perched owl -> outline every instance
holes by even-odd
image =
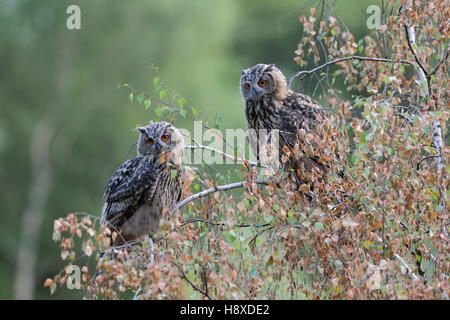
[[[287,87],[286,79],[282,72],[273,64],[258,64],[250,68],[243,70],[240,82],[241,95],[245,103],[245,111],[250,143],[259,160],[260,140],[259,134],[273,130],[279,130],[279,148],[280,160],[283,154],[283,149],[286,145],[290,151],[296,143],[302,143],[298,136],[299,129],[303,129],[308,133],[314,130],[317,126],[327,115],[318,103],[308,96],[293,91]],[[287,161],[285,165],[294,171],[300,170],[307,173],[313,170],[317,170],[323,174],[326,170],[325,166],[319,162],[318,157],[312,157],[305,155]],[[252,132],[256,135],[251,142],[250,136]],[[297,183],[304,183],[295,175]],[[312,147],[318,147],[315,143]]]
[[[124,162],[115,172],[107,184],[103,199],[105,203],[101,218],[101,224],[107,225],[111,231],[116,231],[119,233],[112,245],[119,245],[127,242],[140,240],[147,236],[151,236],[159,230],[159,223],[164,210],[171,210],[181,197],[182,186],[181,167],[181,160],[184,143],[183,138],[179,130],[167,122],[156,122],[144,127],[136,128],[140,135],[137,145],[137,157]]]

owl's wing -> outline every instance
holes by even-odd
[[[302,93],[293,92],[289,97],[285,99],[284,105],[289,108],[305,121],[310,122],[315,122],[319,121],[322,116],[322,118],[326,117],[326,113],[320,104],[315,101],[310,97],[306,95],[300,94]]]
[[[108,182],[106,186],[105,191],[103,196],[103,200],[106,201],[111,193],[116,189],[118,185],[122,183],[125,180],[129,178],[133,175],[141,160],[140,156],[132,159],[128,160],[118,167]]]
[[[321,121],[327,117],[327,114],[320,104],[319,104],[310,97],[296,92],[294,92],[286,98],[283,103],[284,107],[282,126],[280,133],[283,139],[291,148],[299,141],[297,133],[299,129],[304,129],[308,132],[315,131],[317,134],[316,127]],[[314,166],[322,169],[323,165],[319,164],[319,157],[303,157],[302,160],[305,164],[306,167],[310,167]],[[309,145],[315,149],[319,147],[316,141],[310,141]]]
[[[120,167],[116,171],[107,186],[105,194],[105,204],[102,215],[101,222],[103,224],[107,222],[114,227],[120,225],[124,218],[129,218],[137,209],[141,205],[147,200],[152,198],[158,183],[160,169],[151,163],[145,163],[146,160],[141,158],[134,158],[126,162]]]

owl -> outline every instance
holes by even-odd
[[[125,161],[114,173],[107,183],[103,197],[104,205],[100,223],[106,225],[112,231],[117,231],[118,235],[112,245],[120,245],[132,241],[138,241],[159,231],[159,223],[164,210],[170,211],[181,198],[182,189],[181,160],[184,144],[184,140],[179,130],[169,123],[165,122],[156,122],[144,127],[140,127],[136,129],[140,134],[137,144],[137,157]]]
[[[301,128],[309,133],[315,130],[317,126],[327,115],[320,105],[308,96],[295,92],[288,88],[285,76],[274,64],[258,64],[248,69],[243,69],[240,81],[240,88],[242,97],[245,104],[245,111],[249,142],[259,161],[260,159],[260,141],[264,141],[264,137],[260,140],[260,135],[277,129],[279,133],[279,153],[281,161],[285,149],[292,150],[296,143],[302,143],[298,133]],[[320,162],[318,156],[309,156],[303,153],[301,157],[291,158],[283,164],[294,173],[299,171],[306,174],[316,169],[322,176],[326,170],[325,164]],[[295,184],[306,183],[295,174]],[[317,144],[313,143],[311,147],[318,148]]]

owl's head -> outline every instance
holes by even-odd
[[[247,100],[256,101],[261,100],[269,95],[270,95],[277,100],[283,100],[288,95],[289,91],[287,86],[286,79],[282,72],[273,64],[268,65],[266,64],[258,64],[250,68],[242,70],[242,74],[240,82],[241,95],[244,101],[249,101]]]
[[[182,135],[179,130],[169,123],[164,121],[152,123],[144,127],[139,127],[136,129],[140,134],[140,136],[137,145],[137,152],[138,156],[145,156],[150,155],[157,156],[170,155],[170,161],[179,166],[181,165],[181,161],[184,144],[184,140]],[[166,159],[169,160],[168,156]]]

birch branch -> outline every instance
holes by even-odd
[[[419,79],[422,84],[425,94],[425,95],[428,100],[429,95],[428,84],[427,75],[428,75],[427,71],[422,64],[419,59],[415,50],[416,47],[417,49],[415,34],[414,29],[412,25],[408,26],[405,26],[406,33],[408,45],[411,51],[416,62],[415,65],[417,66]]]
[[[210,300],[213,300],[207,291],[201,289],[197,286],[189,279],[184,271],[181,266],[176,263],[172,261],[171,262],[172,264],[177,267],[177,268],[180,272],[182,277],[183,278],[188,282],[193,289],[199,292]]]
[[[438,171],[443,173],[444,165],[442,159],[441,150],[443,150],[444,146],[443,140],[442,137],[442,132],[439,121],[435,121],[433,124],[433,141],[437,159],[437,167]]]
[[[206,196],[217,191],[225,191],[230,190],[235,188],[239,188],[244,186],[244,184],[248,182],[246,179],[245,181],[241,181],[224,185],[218,186],[214,186],[206,190],[205,190],[193,195],[186,198],[177,204],[173,210],[172,208],[171,214],[175,213],[176,212],[182,207],[188,203],[196,199],[205,197]],[[255,181],[255,183],[260,184],[268,184],[268,181],[261,181],[257,180],[259,181]]]
[[[394,256],[407,270],[410,277],[414,280],[419,280],[419,279],[414,273],[407,263],[406,263],[404,259],[397,254],[394,254]]]
[[[416,61],[418,71],[418,75],[421,83],[424,90],[426,99],[428,99],[430,94],[429,89],[429,85],[428,81],[430,81],[427,70],[423,66],[420,61],[415,50],[416,47],[417,49],[414,27],[411,25],[405,27],[407,37],[408,45]],[[442,137],[442,131],[439,122],[436,120],[433,124],[433,142],[436,153],[437,163],[437,167],[438,171],[443,173],[443,169],[444,167],[442,159],[441,150],[445,149]],[[442,61],[446,60],[447,53],[445,53]],[[433,72],[437,71],[438,66]]]
[[[334,64],[344,61],[350,60],[354,60],[371,61],[378,62],[399,63],[406,64],[415,65],[415,62],[406,60],[396,60],[381,58],[372,57],[356,56],[347,56],[349,57],[344,57],[328,62],[313,69],[300,71],[296,73],[290,78],[288,83],[288,87],[290,87],[292,82],[295,78],[300,77],[300,81],[307,76],[320,70]]]

